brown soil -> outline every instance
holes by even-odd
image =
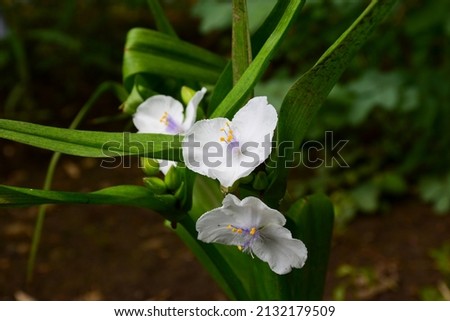
[[[5,209],[0,210],[0,300],[9,300],[31,298],[42,300],[218,300],[227,298],[176,235],[163,226],[163,220],[158,214],[137,208],[102,206],[51,206],[48,211],[34,279],[27,287],[25,279],[26,262],[36,214],[37,208]],[[439,247],[449,241],[450,215],[436,216],[429,207],[413,199],[392,204],[391,210],[383,214],[357,217],[344,232],[339,233],[334,237],[325,299],[333,299],[336,289],[345,289],[345,299],[391,300],[418,300],[420,291],[426,286],[436,286],[442,279],[429,254],[430,249]],[[87,191],[117,184],[140,184],[141,172],[135,168],[109,170],[99,168],[99,161],[65,156],[62,160],[56,175],[54,189]],[[0,183],[19,186],[40,187],[44,176],[48,154],[34,149],[3,141],[0,144],[1,170]],[[373,275],[370,282],[357,272],[346,278],[336,276],[336,270],[344,264],[348,264],[358,271],[368,269]]]

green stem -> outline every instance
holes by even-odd
[[[247,0],[233,0],[232,5],[233,10],[232,19],[232,60],[233,80],[233,84],[236,84],[250,64],[251,63],[252,55],[250,41],[250,36],[248,24],[247,4]]]
[[[46,205],[40,205],[33,235],[32,242],[27,265],[27,282],[31,282],[32,280],[38,250],[41,238],[46,211]],[[105,91],[114,90],[119,97],[121,90],[121,85],[113,82],[105,82],[100,85],[76,116],[69,127],[69,129],[73,129],[77,128],[98,99]],[[56,167],[61,156],[61,153],[55,152],[50,160],[43,188],[45,190],[50,190]]]

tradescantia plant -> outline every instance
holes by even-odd
[[[260,28],[251,37],[248,28],[246,0],[233,0],[233,37],[231,61],[179,39],[156,0],[148,0],[159,31],[134,29],[128,33],[123,64],[124,86],[112,85],[123,97],[123,112],[133,120],[138,133],[115,133],[74,130],[88,109],[83,109],[71,128],[65,129],[0,119],[0,137],[56,152],[43,190],[0,185],[0,207],[74,203],[87,204],[113,204],[142,207],[158,211],[198,258],[231,299],[260,300],[321,300],[323,292],[333,225],[333,207],[325,195],[313,195],[294,200],[285,197],[289,169],[287,165],[300,145],[311,121],[353,56],[393,6],[396,0],[371,1],[367,8],[319,59],[316,64],[292,85],[277,113],[266,97],[252,97],[253,88],[265,71],[291,24],[304,4],[304,0],[278,1]],[[48,184],[60,153],[89,157],[105,158],[105,167],[116,157],[133,155],[141,158],[145,176],[143,186],[116,186],[89,193],[49,190]],[[158,91],[168,78],[181,91],[182,103]],[[35,256],[44,214],[44,209],[39,215],[33,246]],[[32,253],[29,272],[35,259]]]

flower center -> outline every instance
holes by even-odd
[[[234,226],[230,224],[226,227],[233,233],[235,233],[241,236],[242,236],[242,244],[238,245],[238,249],[244,252],[248,251],[251,247],[253,241],[259,237],[258,229],[256,227],[246,228],[242,228]]]
[[[222,136],[219,138],[220,142],[225,142],[228,144],[233,143],[237,143],[237,141],[235,138],[233,130],[231,128],[230,122],[226,122],[225,126],[221,128],[220,127],[220,131],[224,133],[224,136]]]
[[[160,122],[166,125],[166,130],[168,133],[177,134],[182,132],[184,130],[183,129],[180,124],[179,124],[172,118],[168,112],[164,112],[164,113],[160,119]]]

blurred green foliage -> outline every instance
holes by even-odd
[[[0,117],[56,124],[62,122],[67,125],[100,82],[107,80],[121,81],[121,71],[124,39],[128,30],[137,24],[151,25],[150,14],[145,0],[124,1],[98,1],[54,0],[32,1],[0,0]],[[117,105],[110,109],[117,112]]]
[[[398,284],[398,274],[396,271],[395,266],[386,265],[374,266],[354,266],[347,264],[342,264],[337,269],[335,273],[339,280],[333,291],[333,300],[373,300],[378,295],[396,288]]]
[[[432,249],[429,254],[434,261],[434,265],[439,272],[441,277],[441,279],[436,286],[428,286],[422,289],[420,295],[422,300],[428,300],[432,301],[441,300],[450,300],[450,288],[449,290],[450,282],[450,243],[446,242],[441,247],[436,249]]]

